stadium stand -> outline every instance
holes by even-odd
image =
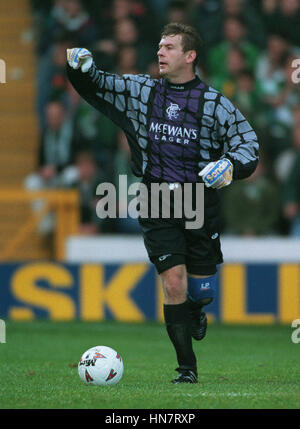
[[[249,223],[237,228],[233,223],[232,211],[226,209],[235,197],[233,189],[226,189],[222,194],[224,205],[222,234],[298,236],[300,217],[300,194],[296,191],[287,201],[284,194],[290,180],[289,171],[298,171],[296,164],[299,154],[298,134],[293,129],[299,129],[299,114],[300,94],[299,85],[292,83],[290,78],[294,70],[291,63],[300,56],[300,42],[298,30],[291,34],[289,27],[299,18],[300,4],[297,0],[291,6],[287,0],[268,2],[242,0],[206,1],[180,1],[116,0],[112,1],[80,0],[13,0],[0,3],[0,58],[5,61],[8,85],[1,85],[0,110],[0,187],[26,187],[28,177],[40,174],[41,141],[47,124],[46,113],[48,104],[63,103],[68,117],[74,124],[74,133],[78,139],[75,152],[70,154],[67,172],[56,171],[52,185],[48,182],[44,189],[77,190],[80,196],[81,180],[62,181],[68,171],[75,171],[76,151],[86,150],[93,153],[103,181],[113,182],[121,171],[129,171],[125,155],[120,169],[120,158],[122,154],[118,149],[119,130],[108,120],[80,99],[69,83],[65,73],[65,47],[84,45],[93,52],[96,63],[106,71],[122,73],[148,73],[157,78],[156,49],[162,25],[174,19],[196,25],[205,42],[198,75],[229,97],[249,119],[259,137],[263,170],[262,181],[245,181],[241,186],[248,199],[249,208],[257,205],[262,197],[261,182],[271,182],[271,187],[278,190],[276,200],[269,223],[265,228],[254,231],[251,225],[252,212],[248,215]],[[4,246],[13,232],[20,229],[26,219],[36,213],[30,204],[24,201],[5,204],[0,215],[0,246]],[[27,249],[19,254],[15,248],[13,258],[49,257],[54,246],[52,229],[52,239],[43,237],[44,221],[27,241]],[[94,235],[109,233],[126,233],[128,225],[117,222],[98,222],[95,216],[89,217],[96,224],[86,227],[82,216],[78,232],[93,231]],[[94,195],[89,202],[83,202],[88,211],[95,207]],[[299,189],[298,174],[293,175],[293,186]],[[206,37],[206,25],[209,25],[210,37]],[[227,67],[219,67],[220,58]],[[85,213],[82,205],[78,215]],[[255,36],[252,28],[258,29]]]
[[[35,112],[35,100],[36,96],[35,85],[35,67],[36,61],[33,42],[26,39],[32,24],[32,16],[29,3],[25,0],[13,0],[9,2],[1,2],[0,9],[0,47],[1,57],[7,65],[6,76],[14,84],[1,86],[0,111],[0,131],[1,135],[0,148],[2,153],[0,161],[0,185],[21,185],[24,178],[35,166],[35,162],[38,134],[37,120]]]

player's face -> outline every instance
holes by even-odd
[[[183,52],[182,43],[182,35],[175,35],[173,36],[167,36],[161,39],[159,45],[159,49],[157,53],[158,56],[159,70],[160,75],[170,79],[175,78],[182,75],[192,63],[193,59],[190,58],[191,51]]]

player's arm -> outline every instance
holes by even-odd
[[[121,113],[125,110],[128,94],[125,79],[121,76],[114,74],[104,72],[98,69],[95,64],[91,52],[84,48],[67,49],[67,74],[70,81],[78,93],[90,104],[98,110],[108,116],[118,124],[121,125],[122,117]]]
[[[217,115],[217,119],[219,127],[219,134],[224,143],[224,154],[221,158],[227,158],[233,163],[233,179],[237,180],[249,177],[255,171],[259,158],[259,146],[257,136],[252,127],[242,114],[227,98],[222,96],[221,98]]]
[[[202,178],[207,187],[221,188],[230,184],[233,179],[237,180],[249,177],[255,171],[258,161],[258,151],[259,147],[256,134],[248,122],[244,117],[239,110],[235,108],[229,100],[222,96],[216,110],[216,116],[217,126],[220,138],[223,142],[226,149],[220,160],[208,164],[199,174]]]

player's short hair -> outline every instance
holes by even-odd
[[[191,26],[180,23],[168,23],[163,29],[161,34],[161,38],[168,36],[182,35],[182,44],[183,52],[188,52],[186,51],[192,50],[196,51],[196,57],[193,64],[195,68],[199,62],[200,56],[200,52],[203,45],[203,41],[195,28]]]

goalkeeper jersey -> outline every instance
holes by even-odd
[[[131,151],[133,172],[136,176],[148,178],[155,181],[189,183],[201,181],[197,173],[210,162],[225,157],[232,161],[234,168],[234,179],[240,179],[250,176],[255,169],[258,161],[258,145],[257,136],[250,125],[238,109],[223,95],[196,77],[191,81],[184,84],[173,84],[164,79],[153,79],[146,75],[119,75],[103,72],[94,63],[86,74],[67,65],[68,77],[76,90],[90,104],[107,116],[125,132]]]

